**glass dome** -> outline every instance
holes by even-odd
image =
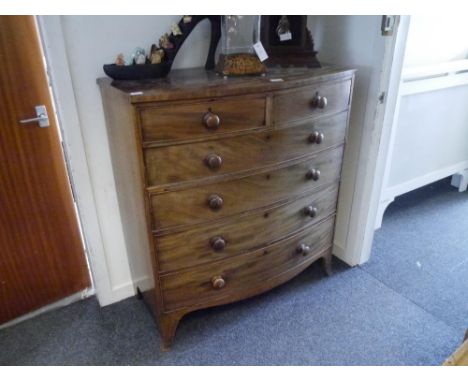
[[[262,64],[254,50],[254,45],[260,41],[260,27],[261,15],[228,15],[222,17],[221,30],[222,34],[221,41],[221,50],[217,67],[217,71],[225,76],[252,74],[260,74],[266,72],[266,66]]]

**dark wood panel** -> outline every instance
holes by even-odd
[[[343,148],[339,147],[333,150],[322,153],[294,165],[261,173],[243,178],[190,188],[184,190],[153,195],[151,199],[154,229],[165,229],[169,227],[180,226],[204,222],[230,216],[254,209],[264,207],[279,201],[288,199],[312,189],[339,180]],[[210,208],[209,201],[215,202],[215,196],[222,199],[222,206],[218,209]],[[316,180],[307,177],[311,170],[320,171],[320,177]]]
[[[332,244],[334,219],[332,218],[318,225],[307,229],[290,238],[247,254],[234,257],[213,263],[162,276],[161,280],[163,291],[164,309],[168,311],[196,304],[214,302],[223,303],[223,299],[230,299],[232,294],[241,293],[247,284],[252,288],[256,285],[260,286],[272,278],[306,261],[308,256],[315,257]],[[298,249],[301,245],[307,247],[308,251],[299,252]],[[223,283],[223,287],[219,288]]]
[[[252,97],[232,98],[212,100],[205,100],[193,103],[172,103],[168,105],[148,107],[143,108],[139,111],[143,142],[155,141],[159,143],[221,135],[235,131],[240,131],[265,126],[265,114],[266,102],[265,97]]]
[[[344,143],[347,120],[347,113],[345,112],[332,117],[308,122],[298,126],[253,133],[236,137],[204,142],[145,149],[145,157],[147,180],[149,186],[154,186],[176,182],[185,181],[258,168],[315,153]],[[171,163],[171,166],[160,165],[164,163]]]
[[[326,83],[297,90],[280,93],[275,94],[273,102],[273,120],[275,124],[279,124],[299,120],[310,117],[314,115],[318,115],[342,111],[348,109],[350,98],[351,79],[343,82]]]
[[[60,141],[55,123],[45,71],[42,66],[43,58],[38,39],[34,17],[28,16],[1,16],[0,21],[0,58],[2,65],[0,72],[0,102],[2,109],[0,116],[0,273],[0,323],[7,321],[82,290],[90,286],[89,274],[82,244]],[[35,116],[35,105],[45,104],[49,113],[51,126],[47,128],[39,128],[38,124],[21,125],[18,120]]]
[[[338,189],[339,184],[335,183],[323,189],[310,193],[295,200],[269,208],[263,209],[241,217],[219,221],[213,224],[202,224],[188,230],[156,237],[156,246],[161,272],[172,271],[223,259],[261,247],[265,246],[307,226],[318,222],[334,213],[336,208]],[[309,207],[316,208],[316,211],[305,209]]]

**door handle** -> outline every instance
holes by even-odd
[[[33,123],[37,122],[41,128],[49,127],[51,125],[50,124],[47,112],[45,105],[37,105],[39,106],[35,106],[36,116],[37,117],[26,119],[25,119],[18,121],[22,124],[26,124]]]

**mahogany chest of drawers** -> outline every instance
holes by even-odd
[[[322,259],[326,272],[330,273],[332,245],[343,153],[355,71],[327,67],[319,69],[274,69],[265,77],[222,78],[202,70],[175,70],[168,78],[150,81],[120,82],[98,79],[103,99],[114,173],[129,262],[135,285],[152,309],[159,324],[164,348],[170,347],[179,320],[190,311],[240,300],[268,290],[292,278],[316,260]]]

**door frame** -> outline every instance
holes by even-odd
[[[358,166],[356,170],[355,184],[348,227],[348,233],[345,248],[341,249],[342,257],[351,266],[362,264],[369,260],[371,252],[375,229],[375,223],[378,211],[380,196],[384,179],[386,163],[391,141],[391,134],[397,103],[406,45],[410,21],[410,16],[398,16],[393,35],[386,42],[384,60],[380,74],[378,95],[383,97],[383,101],[378,99],[372,100],[375,106],[370,108],[372,115],[372,121],[368,126],[364,126],[364,131],[360,146]]]
[[[42,16],[36,16],[39,34],[47,66],[47,71],[56,109],[59,126],[63,141],[63,148],[66,159],[72,188],[74,193],[86,248],[86,253],[90,266],[94,289],[101,307],[107,305],[133,294],[121,289],[117,291],[113,288],[111,276],[108,264],[94,195],[86,152],[76,102],[63,33],[60,16]]]

